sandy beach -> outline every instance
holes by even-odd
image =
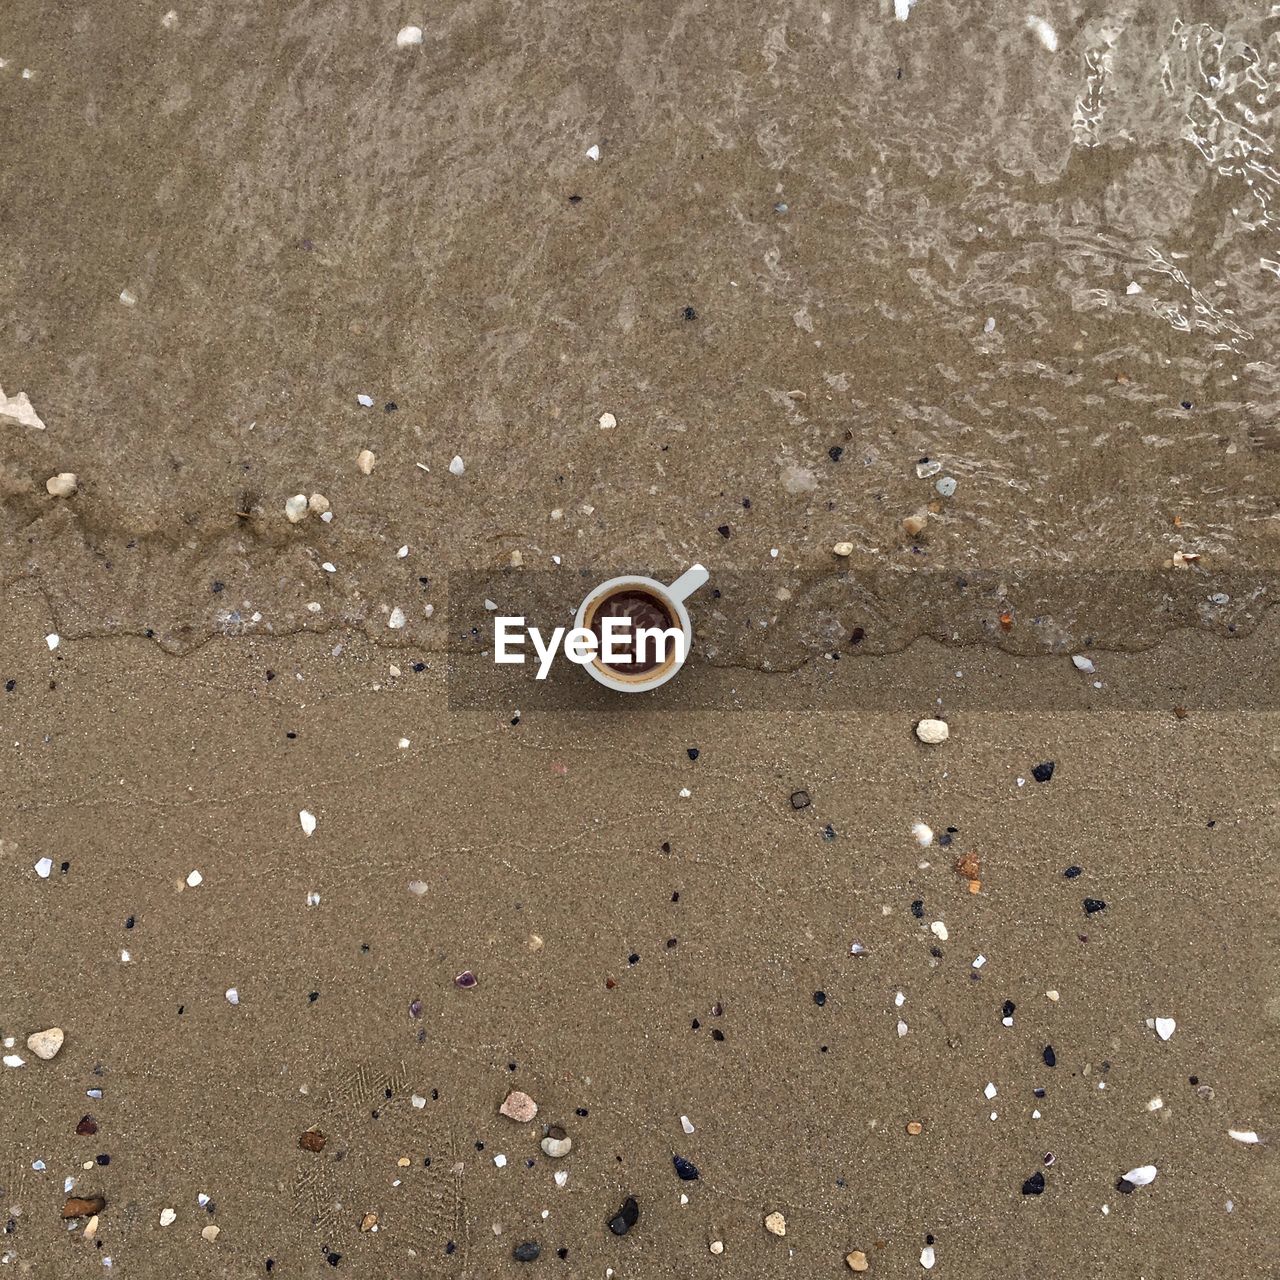
[[[1261,13],[1055,4],[1036,14],[928,0],[835,7],[708,4],[207,5],[100,10],[17,1],[0,16],[0,729],[0,932],[9,979],[0,998],[0,1265],[36,1280],[70,1277],[813,1277],[1268,1277],[1275,1273],[1278,975],[1277,370],[1274,109],[1280,42]],[[619,573],[670,582],[699,561],[711,577],[687,602],[696,643],[683,670],[655,693],[618,695],[561,661],[548,681],[493,661],[495,615],[563,625],[594,585]]]

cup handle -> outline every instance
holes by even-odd
[[[709,571],[700,564],[695,564],[668,586],[667,590],[674,600],[681,603],[705,584],[709,579]]]

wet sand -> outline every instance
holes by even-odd
[[[1269,18],[1156,3],[1123,17],[1094,6],[1027,13],[930,1],[849,7],[463,3],[427,14],[382,4],[94,9],[14,2],[0,23],[0,383],[44,428],[0,410],[0,935],[12,975],[0,1004],[0,1262],[31,1277],[118,1276],[842,1276],[863,1253],[873,1276],[1267,1276],[1274,1272],[1277,985],[1277,380],[1274,126],[1277,38]],[[698,560],[713,579],[690,603],[698,641],[687,669],[657,695],[621,703],[568,669],[543,686],[492,664],[489,601],[553,623],[614,572],[672,578]],[[926,746],[912,730],[927,715],[948,721],[949,740]],[[498,1113],[511,1089],[538,1103],[524,1124]],[[56,1025],[66,1042],[44,1061],[26,1038]],[[640,1216],[622,1237],[606,1226],[631,1196]],[[549,1125],[573,1139],[567,1156],[542,1151]]]

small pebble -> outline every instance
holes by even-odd
[[[923,719],[917,723],[915,730],[916,735],[921,742],[929,744],[939,744],[948,740],[949,736],[949,726],[945,721],[938,719]]]
[[[782,1237],[786,1235],[786,1223],[784,1215],[780,1212],[774,1211],[767,1215],[764,1220],[765,1229],[770,1233],[776,1236]]]
[[[1045,1179],[1042,1172],[1038,1171],[1022,1183],[1022,1195],[1027,1196],[1040,1196],[1045,1189]]]
[[[553,1159],[564,1158],[572,1149],[572,1140],[563,1128],[556,1126],[551,1126],[546,1135],[542,1140],[540,1146],[544,1154]]]
[[[1052,778],[1055,768],[1055,762],[1051,761],[1047,761],[1035,765],[1032,770],[1032,776],[1037,783],[1047,783]]]
[[[527,1123],[536,1117],[538,1110],[537,1104],[528,1094],[521,1091],[512,1091],[507,1096],[499,1108],[499,1113],[519,1123]]]
[[[866,1255],[863,1251],[855,1250],[846,1255],[845,1261],[850,1270],[856,1272],[866,1272],[869,1268],[869,1263]]]
[[[807,807],[811,804],[811,798],[808,792],[804,790],[799,790],[791,793],[790,800],[791,805],[794,810],[801,810]]]
[[[331,508],[330,502],[326,496],[317,492],[311,494],[308,503],[308,507],[309,511],[322,517],[329,513]]]
[[[536,1261],[540,1255],[541,1250],[538,1243],[531,1241],[526,1241],[514,1247],[512,1253],[514,1260],[524,1263]]]
[[[461,477],[465,471],[465,465],[462,458],[458,455],[455,455],[450,462],[448,469],[451,474],[456,477]]]
[[[606,412],[599,417],[599,427],[603,430],[614,429],[617,425],[617,420],[614,414]]]
[[[311,836],[315,830],[317,825],[317,818],[309,811],[304,809],[299,811],[299,819],[302,830],[307,837]]]
[[[909,516],[902,520],[902,528],[907,535],[914,538],[921,534],[927,526],[927,515],[922,513]]]
[[[356,463],[358,470],[363,474],[367,476],[371,474],[374,468],[376,460],[376,455],[370,450],[366,448],[360,451],[357,456]]]
[[[161,1227],[169,1227],[176,1219],[176,1212],[171,1208],[163,1208],[160,1214],[159,1220]]]
[[[851,556],[854,550],[854,544],[846,541],[835,543],[832,549],[834,555],[838,557],[845,558]]]
[[[957,482],[953,477],[945,476],[938,479],[935,484],[935,489],[941,497],[948,498],[954,496],[957,488]]]
[[[290,523],[297,524],[306,518],[308,511],[308,500],[305,494],[296,494],[287,499],[284,509],[286,517]]]
[[[678,1178],[682,1181],[693,1181],[699,1179],[699,1172],[696,1166],[688,1160],[678,1155],[673,1155],[673,1165]]]
[[[43,1060],[52,1060],[60,1050],[64,1041],[64,1033],[61,1028],[54,1027],[31,1034],[27,1040],[27,1047],[35,1056]]]
[[[1154,1020],[1154,1028],[1157,1034],[1162,1041],[1168,1041],[1173,1035],[1176,1028],[1176,1022],[1173,1018],[1163,1017],[1156,1017]]]
[[[715,1240],[710,1243],[709,1248],[710,1253],[717,1256],[723,1255],[724,1250],[724,1246],[723,1242],[719,1240]]]
[[[76,473],[66,472],[51,476],[46,482],[46,489],[50,496],[57,497],[70,497],[76,493],[78,486],[78,479]]]
[[[202,1229],[201,1234],[202,1238],[207,1242],[211,1243],[215,1242],[220,1233],[220,1228],[214,1224],[209,1224]]]
[[[423,41],[423,30],[417,26],[410,25],[402,28],[398,31],[396,38],[396,44],[398,48],[403,49],[421,45]]]

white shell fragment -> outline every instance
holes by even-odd
[[[372,407],[374,402],[372,397],[363,393],[359,393],[356,398],[359,404],[363,407]]]
[[[11,418],[19,424],[42,430],[46,430],[46,425],[35,412],[26,393],[20,392],[11,397],[7,396],[0,386],[0,417]]]
[[[35,863],[33,868],[38,876],[42,879],[47,879],[51,873],[53,865],[52,859],[48,857],[43,857]]]
[[[927,847],[932,844],[934,838],[934,834],[931,828],[926,824],[922,822],[916,822],[911,829],[911,833],[919,845],[923,847]]]
[[[1086,656],[1079,654],[1074,654],[1071,660],[1076,669],[1084,673],[1089,674],[1093,673],[1095,669],[1094,663]]]
[[[1230,1129],[1227,1131],[1229,1137],[1238,1142],[1249,1145],[1258,1144],[1261,1140],[1256,1132],[1252,1130],[1246,1130]]]
[[[915,732],[917,737],[921,742],[929,744],[939,744],[946,741],[949,737],[949,726],[945,721],[938,719],[922,719],[916,726]]]
[[[396,37],[396,46],[402,49],[421,45],[423,41],[423,29],[414,25],[407,25],[399,30]]]
[[[186,884],[193,888],[199,886],[203,880],[202,874],[197,870],[192,870],[186,878]]]
[[[1157,1168],[1153,1165],[1144,1165],[1133,1168],[1123,1175],[1123,1180],[1137,1188],[1151,1184],[1157,1176]]]
[[[616,428],[617,422],[615,415],[610,412],[604,412],[599,419],[599,425],[600,429],[605,430]]]
[[[387,623],[388,628],[396,630],[403,629],[407,623],[407,618],[403,610],[397,606],[392,610]]]
[[[25,1060],[16,1054],[9,1054],[4,1056],[2,1060],[5,1067],[15,1069],[25,1066]]]
[[[229,1004],[233,1006],[238,1006],[240,1001],[239,993],[237,988],[231,987],[226,990],[225,996]]]
[[[597,144],[593,144],[585,153],[587,158],[593,161],[598,161],[600,157],[600,149]]]
[[[944,922],[939,919],[931,923],[930,928],[931,932],[941,941],[947,941],[949,936],[947,928]]]
[[[935,1251],[933,1246],[926,1246],[922,1251],[920,1255],[920,1264],[925,1270],[930,1270],[934,1267],[936,1259]]]
[[[989,1100],[990,1100],[997,1096],[998,1091],[993,1082],[988,1082],[984,1090],[984,1096]]]
[[[1168,1041],[1172,1036],[1176,1028],[1176,1022],[1173,1018],[1165,1017],[1156,1017],[1154,1020],[1154,1028],[1157,1034],[1162,1041]]]
[[[452,459],[449,465],[449,472],[456,477],[461,477],[465,471],[465,465],[461,456],[455,455]]]
[[[63,472],[49,477],[46,481],[46,490],[51,497],[69,497],[74,495],[78,488],[78,478],[76,474],[71,472]]]
[[[176,1212],[171,1208],[163,1208],[160,1214],[159,1221],[161,1227],[169,1227],[176,1219]]]
[[[686,1135],[690,1135],[695,1132],[695,1128],[687,1115],[681,1115],[680,1122],[683,1131]]]
[[[305,835],[309,837],[315,831],[317,823],[317,818],[309,811],[304,809],[299,811],[299,817],[300,823]]]
[[[47,646],[50,651],[56,650],[60,644],[60,636],[56,633],[51,633],[45,636]]]

